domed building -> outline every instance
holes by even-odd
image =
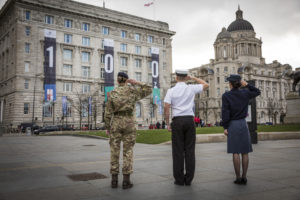
[[[210,63],[191,69],[190,73],[207,81],[210,85],[209,90],[195,98],[195,114],[199,116],[208,124],[214,125],[221,121],[221,98],[223,93],[229,90],[229,85],[225,78],[231,74],[240,74],[244,80],[254,80],[256,85],[262,92],[260,96],[256,98],[257,112],[257,122],[261,124],[268,122],[276,123],[280,123],[285,115],[286,109],[286,102],[285,98],[291,87],[291,80],[281,76],[284,71],[293,69],[290,65],[277,62],[276,60],[269,64],[265,63],[265,60],[262,56],[262,40],[257,38],[253,25],[248,21],[243,18],[243,12],[239,7],[236,13],[236,18],[227,28],[223,27],[221,31],[218,35],[214,43],[215,58],[210,60]]]

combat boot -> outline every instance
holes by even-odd
[[[123,181],[122,188],[124,189],[128,189],[133,187],[133,185],[130,180],[130,174],[124,174],[123,177]]]
[[[117,188],[118,186],[118,174],[112,174],[111,187],[113,188]]]

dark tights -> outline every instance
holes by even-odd
[[[240,155],[236,153],[234,154],[233,155],[233,163],[235,171],[236,177],[238,178],[242,177],[240,175]],[[242,154],[242,167],[243,171],[242,176],[244,178],[246,178],[249,162],[249,160],[248,153],[246,154]]]

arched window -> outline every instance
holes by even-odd
[[[136,104],[136,118],[141,118],[141,104],[142,103],[138,102]]]

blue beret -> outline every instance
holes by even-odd
[[[123,77],[127,79],[128,79],[128,75],[124,72],[118,72],[118,76]]]

